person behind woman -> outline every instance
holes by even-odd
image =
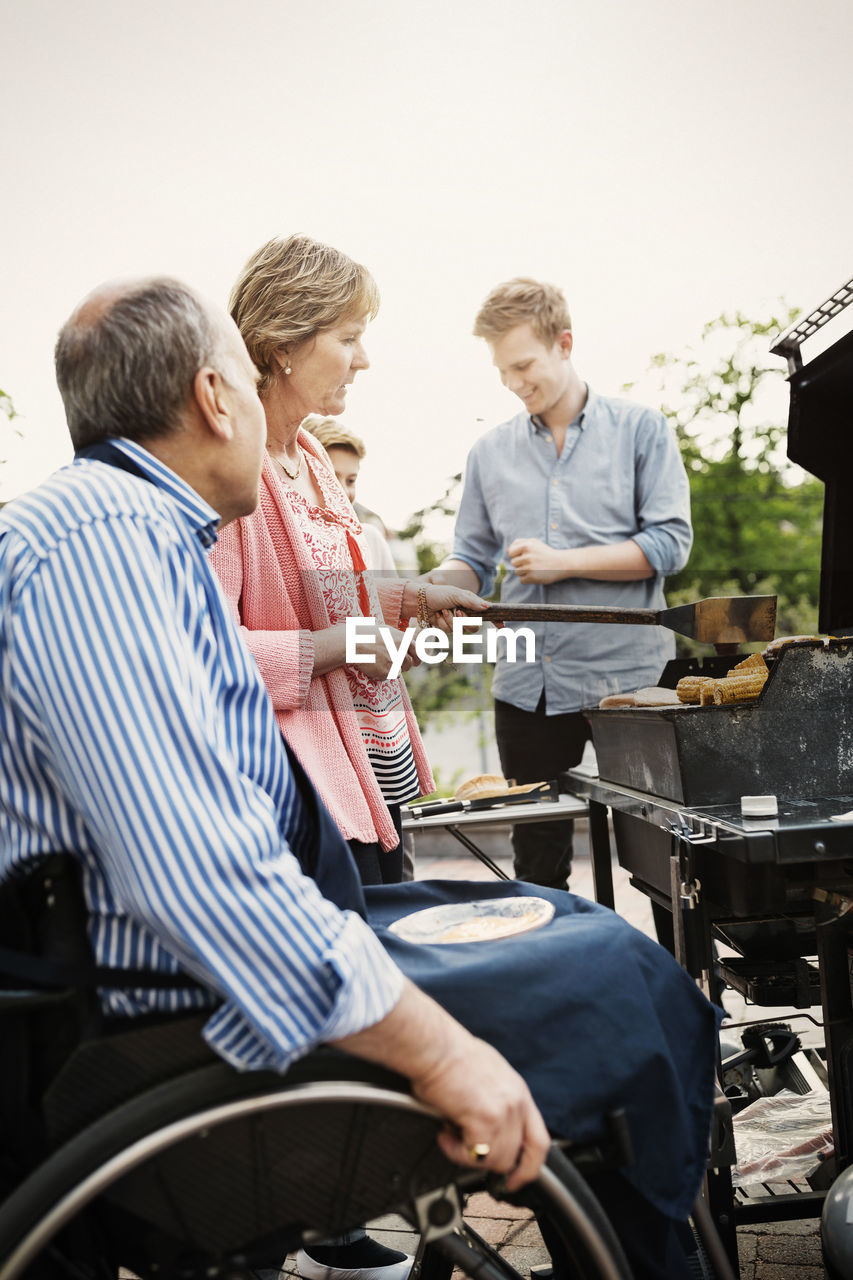
[[[379,307],[378,289],[366,269],[335,249],[300,235],[268,242],[247,263],[232,292],[231,311],[260,375],[258,389],[267,417],[267,445],[258,510],[224,529],[210,557],[271,695],[278,723],[349,843],[364,884],[389,883],[401,879],[400,805],[433,789],[432,776],[403,681],[389,678],[390,658],[379,637],[359,645],[371,655],[346,663],[345,619],[352,616],[372,617],[400,632],[415,615],[423,622],[459,605],[472,614],[486,607],[478,596],[464,590],[366,574],[363,530],[321,444],[300,426],[308,414],[337,415],[345,410],[348,385],[369,363],[363,347],[363,332]]]
[[[310,415],[301,423],[324,447],[340,484],[349,499],[360,522],[366,546],[365,559],[369,571],[397,573],[384,523],[378,515],[356,501],[356,486],[362,461],[366,455],[366,447],[362,438],[350,430],[336,418]]]
[[[366,454],[366,446],[361,438],[335,418],[309,415],[302,424],[324,446],[337,478],[361,522],[365,545],[364,557],[368,571],[399,576],[390,547],[386,528],[380,516],[356,502],[356,486],[362,462]],[[415,842],[412,832],[403,832],[401,836],[402,868],[402,880],[407,881],[415,879]]]

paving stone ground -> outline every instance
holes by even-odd
[[[739,1227],[740,1280],[824,1280],[825,1274],[820,1255],[819,1224],[815,1218],[792,1222]],[[545,1263],[549,1259],[530,1214],[482,1195],[471,1198],[465,1212],[475,1229],[495,1246],[524,1276],[532,1264]],[[492,880],[494,875],[447,833],[438,832],[416,837],[416,868],[418,878]],[[613,870],[616,910],[638,928],[654,937],[650,900],[630,885],[628,874],[614,862]],[[575,822],[575,854],[571,878],[571,890],[583,896],[594,897],[588,838],[588,824],[582,820]],[[506,873],[512,875],[511,856],[505,829],[478,828],[473,838]],[[762,1017],[763,1011],[753,1006],[746,1007],[734,992],[725,1002],[733,1020]],[[406,1241],[405,1223],[399,1222],[386,1226],[385,1243]],[[767,1015],[777,1021],[781,1015],[776,1009]]]

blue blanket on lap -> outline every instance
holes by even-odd
[[[314,856],[302,863],[331,901],[365,916],[401,969],[465,1026],[498,1049],[526,1079],[552,1134],[580,1142],[600,1136],[606,1113],[625,1108],[636,1161],[624,1174],[661,1212],[683,1220],[693,1207],[707,1163],[720,1011],[713,1008],[670,954],[608,909],[570,894],[515,881],[487,882],[429,881],[362,888],[350,852],[289,747],[284,743],[305,808],[304,820],[315,824],[304,844]],[[483,943],[428,945],[407,943],[388,931],[394,920],[427,907],[485,899],[530,895],[546,898],[555,905],[555,917],[539,930]]]
[[[568,893],[519,882],[426,881],[364,889],[368,919],[385,947],[406,974],[470,1030],[497,1048],[526,1079],[552,1134],[582,1142],[602,1133],[603,1115],[622,1107],[626,1111],[636,1161],[624,1174],[662,1213],[684,1219],[693,1207],[706,1166],[713,1100],[717,1029],[721,1012],[711,1005],[667,951],[606,908]],[[391,922],[414,911],[449,903],[525,895],[545,897],[555,905],[555,918],[540,929],[508,938],[477,943],[429,945],[407,943],[388,931]]]

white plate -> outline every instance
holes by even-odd
[[[489,941],[537,929],[552,919],[555,909],[552,903],[538,896],[489,899],[427,908],[395,921],[388,929],[404,940],[413,943],[438,944]]]

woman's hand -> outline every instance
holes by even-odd
[[[404,589],[401,612],[402,617],[416,617],[419,623],[437,627],[450,635],[453,616],[476,616],[488,609],[488,602],[474,592],[461,587],[431,581],[431,574],[421,578],[407,581]]]
[[[406,644],[399,673],[407,672],[413,666],[420,665],[420,661],[414,650],[414,635],[409,636],[408,641],[402,631],[376,623],[375,619],[364,619],[359,632],[358,649],[360,656],[358,660],[351,660],[347,664],[377,683],[389,678],[391,668],[401,651],[401,646]],[[368,621],[375,623],[373,631],[363,634],[367,629],[363,624]],[[383,627],[383,635],[379,635],[379,624]]]
[[[425,588],[427,610],[430,614],[442,612],[453,612],[460,616],[478,615],[488,608],[488,602],[473,592],[459,587],[425,582],[417,583]]]
[[[427,610],[430,616],[430,625],[437,627],[448,635],[452,634],[452,623],[454,616],[475,616],[483,612],[489,603],[471,591],[442,584],[425,584]]]
[[[349,665],[377,683],[387,679],[392,665],[397,658],[405,638],[401,631],[386,626],[381,620],[360,618],[356,647],[359,657],[348,662],[346,650],[346,625],[342,623],[313,633],[314,653],[313,677],[320,676],[333,669]],[[400,672],[408,671],[413,665],[419,665],[420,661],[413,649],[414,636],[405,645]],[[388,644],[379,630],[380,625],[387,638]],[[397,652],[390,652],[389,645],[394,648]]]

